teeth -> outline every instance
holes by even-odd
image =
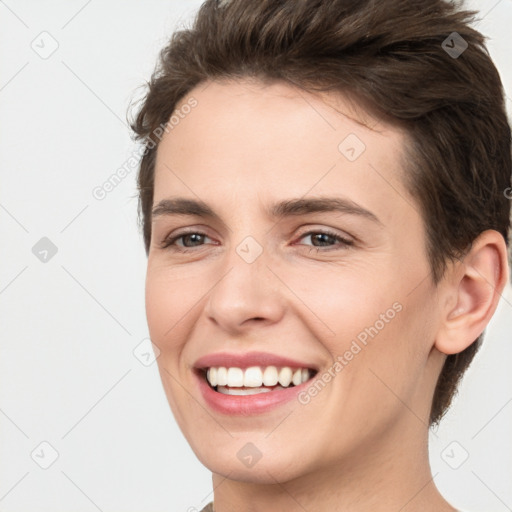
[[[258,367],[249,367],[244,371],[243,385],[246,387],[252,387],[254,388],[262,386],[263,378],[261,369]]]
[[[291,383],[292,377],[292,372],[291,368],[287,367],[284,367],[280,370],[279,375],[279,382],[283,387],[287,387]]]
[[[263,384],[266,386],[273,386],[277,384],[278,383],[279,375],[276,367],[274,366],[268,366],[263,373]]]
[[[297,386],[306,381],[310,378],[310,371],[306,368],[291,369],[290,367],[286,367],[278,368],[274,366],[263,367],[253,366],[244,370],[237,367],[212,367],[207,370],[206,377],[211,386],[214,387],[230,389],[229,394],[254,394],[252,389],[246,390],[239,389],[232,393],[233,388],[253,388],[255,392],[265,392],[271,390],[262,386],[272,387],[278,385],[276,389],[280,389],[285,388],[291,385]]]
[[[218,391],[224,394],[233,395],[250,395],[262,393],[270,392],[273,391],[269,388],[264,388],[262,387],[245,389],[239,388],[232,388],[224,386],[219,386],[217,390]]]
[[[217,368],[217,374],[216,376],[217,380],[216,385],[223,386],[227,385],[227,369],[224,367],[221,367]]]
[[[227,371],[227,385],[231,387],[242,387],[244,384],[244,372],[241,368],[231,367]]]
[[[243,389],[241,388],[232,388],[224,386],[218,386],[217,391],[223,394],[234,395],[240,395],[238,396],[247,395],[251,395],[270,392],[274,390],[269,388],[264,387]],[[278,385],[273,389],[286,389]]]
[[[213,367],[211,368],[209,368],[207,372],[207,379],[210,383],[211,385],[215,387],[218,383],[217,378],[218,371],[217,368]]]

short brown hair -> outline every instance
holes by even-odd
[[[470,26],[477,12],[460,10],[458,5],[444,0],[235,0],[227,1],[207,0],[202,5],[191,28],[175,31],[168,45],[161,51],[159,62],[148,84],[148,90],[132,126],[137,138],[146,144],[138,175],[139,215],[147,254],[150,248],[155,159],[159,140],[154,131],[168,122],[178,102],[197,85],[208,80],[254,78],[265,83],[281,81],[308,91],[337,91],[356,95],[378,115],[389,117],[404,126],[412,144],[404,150],[405,185],[419,205],[427,232],[426,249],[434,283],[438,283],[446,270],[447,262],[462,256],[479,234],[489,228],[498,231],[509,245],[510,203],[504,191],[511,186],[511,138],[500,77],[486,49],[484,36]],[[430,424],[438,423],[450,405],[459,382],[482,342],[483,334],[459,354],[448,355],[436,386],[430,416]]]

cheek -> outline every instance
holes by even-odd
[[[385,384],[404,394],[427,357],[429,330],[427,310],[429,291],[411,293],[405,273],[393,272],[388,267],[375,265],[370,268],[356,267],[331,267],[298,273],[288,272],[284,278],[288,286],[303,302],[306,307],[300,306],[303,321],[332,357],[333,361],[341,361],[342,369],[338,364],[338,371],[344,374],[343,380],[348,379],[362,390],[368,388],[386,393]],[[386,383],[379,382],[378,376]]]
[[[160,353],[157,362],[161,380],[171,409],[176,420],[182,429],[186,426],[185,417],[183,411],[187,410],[187,394],[183,392],[183,387],[190,384],[184,380],[180,363],[190,327],[190,315],[194,314],[193,305],[197,302],[201,292],[193,287],[193,279],[177,277],[178,273],[158,264],[149,264],[147,270],[145,292],[146,314],[148,327],[151,340],[158,346]]]
[[[168,323],[174,321],[186,314],[207,290],[207,276],[203,269],[191,264],[185,265],[173,263],[164,253],[160,254],[158,252],[149,254],[146,275],[145,290],[146,308],[148,316],[157,322],[166,318]],[[160,318],[156,313],[163,313]]]
[[[379,315],[393,306],[393,295],[389,292],[391,277],[368,265],[350,263],[350,265],[318,264],[309,269],[303,268],[289,271],[283,275],[283,280],[302,304],[301,308],[309,318],[308,325],[320,325],[314,334],[328,346],[333,354],[345,349],[345,341],[355,337],[367,327],[379,320]],[[293,297],[289,299],[298,304],[297,299]],[[376,279],[376,275],[380,277],[380,282]]]
[[[152,340],[159,345],[163,338],[166,330],[171,327],[171,319],[168,312],[173,311],[174,300],[168,289],[148,270],[145,293],[146,314],[148,326]]]
[[[153,342],[157,343],[162,350],[178,338],[177,334],[182,326],[179,319],[184,319],[191,311],[193,304],[197,301],[198,289],[194,294],[195,289],[191,280],[178,278],[172,273],[155,265],[155,267],[148,266],[146,277],[145,294],[146,314],[148,326]]]
[[[375,421],[385,424],[386,420],[411,410],[421,413],[426,394],[420,391],[425,389],[425,368],[435,333],[435,324],[431,318],[435,311],[434,293],[403,294],[397,286],[381,297],[377,308],[374,303],[371,310],[364,303],[360,303],[362,313],[354,310],[354,316],[358,321],[350,323],[352,330],[351,335],[343,340],[343,346],[352,345],[348,356],[352,358],[343,370],[345,382],[349,382],[352,395],[347,398],[347,409],[357,411],[375,411]],[[357,355],[350,356],[353,346],[360,348],[353,349],[358,351]]]

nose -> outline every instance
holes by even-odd
[[[283,286],[269,268],[272,263],[265,250],[255,261],[248,262],[233,249],[230,254],[221,277],[211,291],[205,307],[205,313],[209,320],[226,332],[232,335],[240,335],[243,331],[258,325],[269,325],[279,322],[285,311],[285,297],[283,293]]]

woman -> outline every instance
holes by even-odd
[[[204,2],[191,29],[176,32],[164,50],[133,128],[146,147],[139,174],[140,212],[147,255],[146,310],[151,339],[160,351],[157,365],[173,415],[198,458],[213,474],[214,499],[205,511],[457,511],[437,490],[428,461],[428,430],[446,413],[461,377],[478,349],[508,278],[507,252],[510,204],[505,194],[511,183],[510,137],[499,76],[484,47],[483,36],[470,27],[471,13],[457,11],[453,4],[438,0],[407,2],[290,1]]]

